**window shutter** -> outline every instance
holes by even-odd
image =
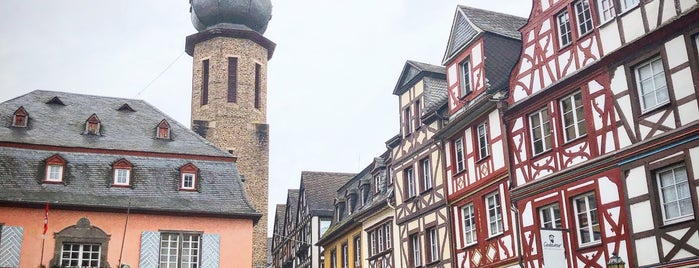
[[[1,232],[2,230],[2,239],[0,242],[0,267],[19,267],[20,253],[22,244],[23,236],[23,227],[15,226],[3,226]]]
[[[157,268],[159,264],[159,256],[160,236],[160,232],[142,232],[141,239],[140,257],[139,266],[141,268]]]
[[[219,266],[220,239],[220,235],[216,234],[203,234],[202,239],[202,249],[201,264],[201,268],[218,268]]]

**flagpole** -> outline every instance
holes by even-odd
[[[44,250],[46,234],[46,233],[48,229],[48,218],[49,208],[49,204],[50,203],[46,202],[45,208],[44,227],[42,235],[42,244],[41,253],[40,268],[43,264]]]
[[[118,268],[122,268],[122,256],[124,245],[125,239],[128,223],[130,211],[130,207],[131,201],[129,196],[128,208],[127,206],[127,208],[126,219],[123,233],[121,246],[118,264]]]

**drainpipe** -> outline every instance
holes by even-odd
[[[522,245],[520,229],[519,230],[520,214],[518,209],[516,206],[516,202],[511,202],[511,211],[515,213],[515,218],[514,216],[515,223],[514,228],[515,226],[515,234],[517,242],[518,247],[517,251],[519,263],[520,268],[524,268],[522,251],[523,245]]]

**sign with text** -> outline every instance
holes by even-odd
[[[548,268],[552,268],[567,267],[567,264],[565,256],[565,250],[563,242],[563,234],[564,230],[540,229],[541,238],[541,242],[544,261],[544,266]]]

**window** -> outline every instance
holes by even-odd
[[[372,256],[376,255],[377,251],[376,246],[376,237],[374,232],[373,231],[369,233],[369,237],[370,241],[369,245],[370,247],[370,255]]]
[[[129,176],[130,170],[126,169],[115,169],[114,172],[114,184],[117,185],[128,185],[129,183]]]
[[[354,254],[354,267],[357,268],[361,267],[361,238],[360,236],[356,236],[355,238],[354,236],[353,246],[354,246],[353,250]]]
[[[202,61],[202,74],[201,95],[201,104],[202,106],[208,104],[208,95],[209,73],[209,60],[207,59]]]
[[[374,185],[375,193],[378,193],[382,191],[385,187],[384,181],[382,176],[380,175],[375,175],[374,178]]]
[[[404,120],[405,136],[409,135],[412,131],[412,115],[410,107],[406,107],[404,111]]]
[[[427,260],[431,263],[437,261],[438,261],[439,257],[438,240],[438,236],[436,228],[433,227],[426,230],[427,236],[427,241],[428,245],[427,252]]]
[[[228,57],[228,84],[227,101],[233,103],[237,102],[237,74],[238,62],[238,58],[232,57]]]
[[[185,267],[198,267],[200,258],[200,237],[198,234],[184,233],[161,233],[160,256],[160,267],[172,268]]]
[[[413,168],[407,168],[404,172],[406,184],[405,185],[406,189],[405,191],[408,199],[409,198],[416,196],[415,181],[414,179]]]
[[[562,228],[561,221],[560,210],[558,204],[549,205],[541,208],[539,210],[540,219],[541,223],[540,228],[548,228],[552,229],[557,228]]]
[[[96,135],[100,135],[100,121],[96,114],[92,114],[86,121],[85,126],[85,134]]]
[[[384,242],[383,229],[380,227],[376,229],[376,235],[378,244],[377,249],[378,247],[378,252],[382,252],[385,250],[384,246]]]
[[[184,189],[192,189],[196,188],[194,186],[196,175],[191,173],[184,173],[182,176],[182,183],[181,188]]]
[[[500,193],[496,192],[487,196],[486,195],[486,200],[489,229],[489,235],[492,236],[497,235],[503,232],[503,225],[502,212],[499,194]]]
[[[557,17],[558,35],[559,41],[559,45],[561,48],[569,45],[572,41],[572,36],[570,24],[570,20],[569,15],[567,10],[565,10],[558,14]]]
[[[488,126],[487,121],[478,125],[477,130],[479,153],[479,159],[483,159],[489,155],[488,140],[488,129],[487,131]]]
[[[565,137],[566,142],[573,140],[586,134],[585,118],[583,108],[582,101],[581,92],[578,92],[566,97],[560,101],[561,108],[563,116],[563,122]]]
[[[423,190],[427,190],[432,188],[431,169],[430,161],[429,157],[424,159],[420,160],[420,164],[422,181]]]
[[[156,134],[156,138],[161,139],[170,139],[170,125],[165,118],[158,124]]]
[[[341,267],[344,268],[348,268],[349,266],[349,260],[348,243],[347,245],[346,243],[342,245],[342,260]]]
[[[643,112],[645,112],[660,106],[669,102],[669,96],[662,61],[660,57],[657,57],[640,64],[634,68],[639,98],[641,101],[641,107]]]
[[[657,171],[656,176],[659,192],[660,203],[663,214],[663,220],[665,224],[676,222],[692,218],[693,214],[693,208],[688,180],[687,172],[684,165],[677,165]]]
[[[384,224],[383,229],[384,227],[385,241],[385,248],[388,249],[392,248],[391,231],[391,222]]]
[[[254,87],[255,85],[254,91],[255,95],[254,96],[254,107],[258,109],[261,107],[261,65],[256,63],[255,66],[255,82]]]
[[[461,71],[460,80],[461,78],[460,89],[460,97],[463,97],[467,95],[471,92],[470,73],[471,75],[470,58],[468,57],[463,61],[459,64],[459,66]]]
[[[196,190],[197,186],[197,178],[198,168],[192,164],[190,163],[189,163],[180,168],[180,174],[181,172],[180,179],[181,179],[180,188],[182,190]]]
[[[331,256],[330,261],[331,262],[330,267],[333,268],[337,268],[337,255],[336,250],[333,249],[331,252]]]
[[[638,5],[639,1],[640,0],[620,0],[622,8],[622,12],[632,8]]]
[[[573,199],[576,224],[577,226],[578,244],[581,246],[592,244],[601,241],[600,227],[598,219],[595,196],[592,192],[584,195],[576,197]]]
[[[601,17],[601,21],[604,22],[608,21],[615,17],[616,13],[614,6],[614,0],[598,0],[597,4]]]
[[[27,125],[27,119],[28,115],[25,109],[21,106],[14,112],[13,117],[12,126],[15,127],[26,127]]]
[[[54,155],[45,160],[46,165],[46,169],[45,171],[46,173],[44,181],[48,182],[63,182],[63,175],[66,162],[63,158],[58,155]]]
[[[474,207],[472,203],[466,205],[461,208],[462,216],[462,223],[463,233],[465,245],[471,245],[477,243],[477,238]]]
[[[549,118],[548,108],[545,108],[529,115],[530,128],[532,144],[533,152],[535,156],[543,152],[550,150],[552,146],[551,128]]]
[[[412,267],[417,267],[421,266],[421,256],[419,236],[416,234],[414,234],[409,236],[409,240],[410,242],[409,247],[410,259],[412,263]]]
[[[455,154],[456,162],[456,171],[457,173],[462,171],[465,170],[464,153],[463,143],[463,139],[459,137],[454,143]]]
[[[417,129],[419,129],[421,125],[420,119],[421,115],[421,103],[419,99],[418,98],[415,102],[414,107],[415,105],[415,116],[416,124],[415,122],[416,128]]]
[[[61,258],[60,260],[61,266],[68,267],[101,267],[100,260],[101,252],[100,245],[96,244],[63,244],[61,251]]]
[[[593,29],[593,22],[590,7],[589,0],[578,0],[574,5],[576,13],[576,18],[578,26],[578,32],[580,36],[584,35],[589,32]]]

